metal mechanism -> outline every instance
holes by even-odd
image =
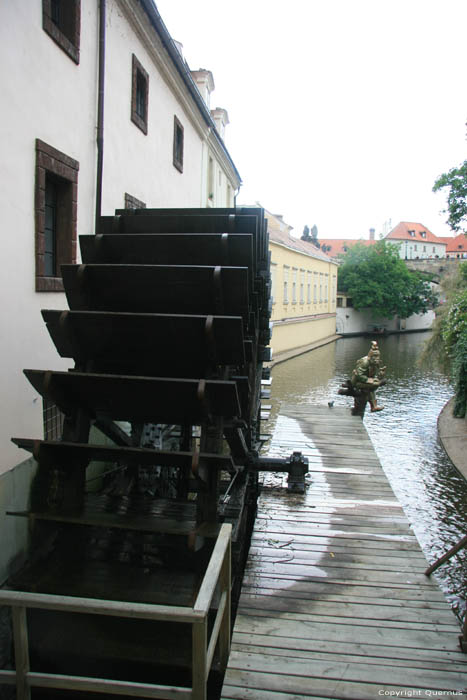
[[[234,601],[238,593],[249,533],[255,514],[259,470],[289,471],[289,490],[303,492],[307,461],[298,453],[280,461],[258,457],[265,438],[260,431],[263,398],[268,398],[269,372],[261,366],[270,353],[270,282],[267,223],[262,209],[165,209],[117,210],[116,215],[99,218],[97,235],[80,236],[82,264],[61,267],[69,310],[46,310],[41,313],[59,354],[74,361],[74,368],[68,371],[25,370],[25,375],[36,391],[65,415],[61,440],[13,439],[17,445],[33,454],[39,465],[31,496],[31,511],[13,514],[29,518],[34,526],[30,558],[26,566],[10,580],[9,587],[17,591],[158,605],[187,606],[195,599],[222,523],[232,524],[232,585]],[[46,674],[52,665],[67,674],[91,675],[97,663],[101,677],[111,668],[111,679],[152,682],[155,666],[165,679],[174,668],[183,668],[184,644],[172,629],[159,626],[157,633],[113,621],[101,625],[96,639],[91,618],[79,624],[71,614],[31,609],[29,617],[30,654],[37,669]],[[186,687],[195,671],[188,664]],[[115,671],[114,658],[125,659]],[[162,640],[154,644],[153,633]]]

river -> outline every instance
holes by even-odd
[[[441,410],[453,393],[449,378],[435,369],[419,366],[418,361],[427,333],[412,333],[378,338],[383,364],[387,365],[387,385],[378,390],[378,403],[385,406],[384,411],[377,413],[366,412],[364,423],[389,481],[411,524],[429,563],[433,562],[466,534],[467,512],[467,482],[452,464],[439,441],[437,433],[437,418]],[[349,378],[357,359],[367,354],[371,338],[356,337],[342,339],[277,365],[272,369],[271,416],[264,429],[274,434],[282,403],[327,405],[330,400],[338,405],[351,407],[353,400],[337,393],[342,382]],[[467,595],[467,552],[465,548],[434,574],[457,615],[463,616]]]

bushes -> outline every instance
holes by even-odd
[[[442,327],[441,333],[446,352],[448,356],[455,388],[455,396],[454,415],[461,418],[465,417],[467,406],[467,288],[453,297],[449,310]]]
[[[450,371],[453,380],[455,392],[454,415],[460,418],[465,418],[467,410],[467,263],[462,263],[459,267],[455,277],[447,281],[445,287],[446,303],[437,309],[437,318],[433,327],[433,333],[424,350],[422,361],[431,361]]]

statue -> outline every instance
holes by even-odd
[[[368,354],[358,360],[352,374],[351,379],[342,385],[343,388],[338,390],[338,394],[352,396],[354,399],[354,406],[352,410],[352,415],[359,415],[363,418],[367,402],[370,404],[371,412],[380,412],[385,407],[377,405],[376,392],[378,388],[386,383],[385,376],[386,367],[381,365],[380,353],[377,342],[372,341]]]

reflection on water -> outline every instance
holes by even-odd
[[[467,483],[451,463],[437,437],[437,418],[445,403],[453,394],[449,379],[437,370],[417,366],[417,358],[428,335],[421,333],[402,335],[394,335],[378,339],[388,382],[378,393],[378,403],[385,406],[385,411],[376,414],[366,413],[364,422],[379,458],[394,491],[402,505],[429,562],[433,562],[467,533]],[[343,339],[273,367],[272,401],[271,419],[268,427],[271,433],[278,419],[282,403],[327,405],[328,401],[334,401],[336,405],[351,406],[353,400],[337,393],[342,382],[349,378],[357,359],[367,354],[371,339],[358,337]],[[463,550],[434,574],[455,609],[462,610],[467,594],[467,551]]]

